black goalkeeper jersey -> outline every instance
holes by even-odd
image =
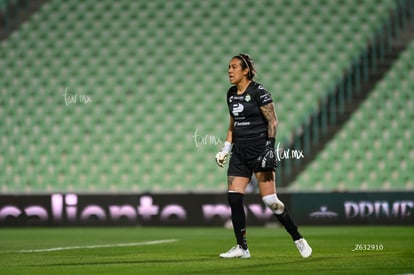
[[[233,86],[228,90],[227,97],[227,102],[230,114],[234,119],[233,142],[248,141],[250,140],[267,138],[268,122],[261,112],[260,107],[273,102],[271,95],[261,84],[252,81],[246,89],[244,93],[240,95],[237,95],[237,87]]]

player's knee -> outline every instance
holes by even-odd
[[[285,206],[283,202],[279,200],[279,199],[276,194],[273,194],[262,197],[262,199],[264,203],[273,213],[278,215],[283,213],[285,209]]]

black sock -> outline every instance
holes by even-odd
[[[229,192],[227,198],[228,196],[228,202],[231,208],[231,216],[235,235],[237,242],[243,249],[247,249],[246,230],[246,218],[244,209],[243,200],[244,195],[240,193]]]
[[[286,208],[282,214],[275,214],[276,217],[279,221],[285,228],[286,230],[291,236],[293,240],[294,241],[298,240],[303,237],[302,236],[298,231],[298,229],[296,225],[291,218]]]

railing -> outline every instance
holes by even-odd
[[[369,92],[366,87],[370,82],[378,80],[372,78],[379,70],[387,58],[394,56],[398,53],[398,49],[392,49],[392,42],[399,38],[402,31],[414,24],[414,1],[408,0],[398,0],[398,4],[396,9],[390,12],[389,18],[378,27],[378,30],[368,42],[367,40],[367,46],[357,55],[349,68],[343,72],[342,76],[333,83],[331,87],[328,87],[325,96],[319,100],[319,104],[315,110],[310,111],[301,124],[296,130],[291,141],[286,140],[282,147],[302,151],[304,158],[287,158],[282,160],[277,171],[277,184],[280,186],[286,186],[295,179],[296,175],[311,161],[316,153],[321,149],[328,139],[328,135],[333,135],[341,125],[348,118],[350,113],[357,108],[359,102],[366,97]]]

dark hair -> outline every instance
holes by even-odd
[[[249,71],[247,77],[250,80],[252,80],[256,74],[256,71],[253,60],[248,54],[244,53],[241,53],[233,57],[238,59],[241,60],[241,65],[243,70],[247,68],[249,69]]]

